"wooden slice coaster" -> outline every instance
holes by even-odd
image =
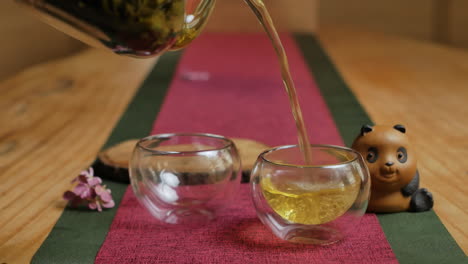
[[[242,165],[242,183],[246,183],[250,181],[250,174],[259,155],[264,151],[270,148],[269,146],[264,144],[260,142],[249,139],[239,138],[231,138],[238,150]]]
[[[120,143],[104,150],[99,153],[97,159],[92,166],[94,170],[96,176],[103,178],[117,181],[126,183],[130,183],[128,170],[129,166],[129,162],[134,149],[138,141],[137,139],[132,139]]]
[[[132,139],[120,143],[104,150],[99,153],[97,159],[92,165],[95,171],[95,175],[104,178],[126,183],[130,183],[129,176],[129,160],[138,141],[137,139]],[[242,165],[242,182],[249,182],[250,177],[250,173],[254,165],[259,154],[269,148],[269,146],[253,140],[240,138],[231,138],[238,150]],[[202,164],[193,160],[189,162],[184,161],[180,164],[179,169],[187,172],[196,174]],[[184,146],[172,146],[168,147],[164,146],[159,147],[160,150],[168,150],[177,151],[178,149],[182,149],[186,150],[188,146]],[[206,149],[204,147],[195,145],[194,148],[198,150]]]

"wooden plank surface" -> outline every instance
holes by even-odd
[[[0,78],[1,80],[25,68],[35,64],[45,62],[49,60],[72,54],[72,53],[84,48],[84,44],[62,33],[50,26],[43,23],[36,17],[23,8],[14,1],[0,1],[0,35],[3,41],[0,44]]]
[[[468,49],[468,36],[467,32],[468,26],[468,17],[467,13],[468,9],[468,1],[464,0],[450,0],[449,13],[449,18],[447,31],[448,35],[448,43],[458,47]]]
[[[0,83],[0,174],[0,263],[23,263],[29,261],[49,232],[63,209],[64,204],[60,197],[64,190],[70,187],[69,181],[93,160],[133,94],[154,62],[153,60],[137,60],[115,56],[102,51],[90,50],[76,56],[34,67]],[[320,32],[320,39],[349,84],[373,119],[379,123],[405,123],[413,134],[418,136],[413,139],[419,155],[422,184],[433,191],[436,201],[435,210],[451,233],[467,253],[468,248],[467,227],[467,184],[468,172],[463,157],[468,156],[468,114],[466,104],[468,100],[468,54],[459,50],[377,34],[361,33],[348,30],[327,29]]]
[[[410,38],[429,40],[433,40],[433,34],[435,0],[414,0],[410,1],[404,0],[380,1],[370,0],[359,0],[355,1],[343,0],[321,0],[319,3],[319,28],[325,25],[350,25],[364,29],[384,32],[391,34],[396,34]]]
[[[335,64],[374,122],[382,124],[405,124],[418,156],[418,166],[421,177],[421,186],[426,187],[435,195],[435,211],[462,249],[468,254],[468,170],[468,163],[465,158],[468,154],[468,52],[428,43],[404,39],[376,33],[365,33],[346,28],[322,28],[319,33],[319,37]]]
[[[27,263],[45,238],[62,212],[65,204],[61,199],[62,193],[71,187],[70,181],[84,168],[92,162],[134,93],[153,64],[154,60],[139,60],[121,57],[103,51],[89,50],[72,57],[31,68],[5,81],[0,84],[0,213],[0,263]]]
[[[315,32],[317,27],[318,17],[318,0],[263,0],[273,18],[278,31],[309,32]],[[218,0],[208,23],[207,22],[206,31],[217,32],[262,32],[263,28],[257,20],[253,13],[244,1]]]

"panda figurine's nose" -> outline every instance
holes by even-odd
[[[390,167],[390,165],[391,167],[394,163],[390,161],[388,162],[386,162],[385,165]]]

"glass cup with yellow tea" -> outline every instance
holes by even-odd
[[[327,145],[312,145],[310,149],[311,158],[306,164],[298,146],[293,145],[274,148],[264,152],[259,156],[251,176],[251,186],[254,204],[259,218],[277,237],[291,242],[313,244],[330,244],[341,240],[358,224],[366,209],[369,197],[370,180],[367,168],[361,155],[354,150],[342,147]]]

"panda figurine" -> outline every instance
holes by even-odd
[[[355,140],[352,147],[362,155],[366,162],[371,176],[371,193],[368,207],[368,211],[373,212],[383,212],[388,213],[406,211],[420,212],[430,210],[433,206],[433,196],[426,188],[419,188],[419,175],[416,164],[416,159],[413,148],[406,134],[406,128],[402,125],[389,126],[379,125],[374,126],[366,125],[361,128],[361,132]]]

